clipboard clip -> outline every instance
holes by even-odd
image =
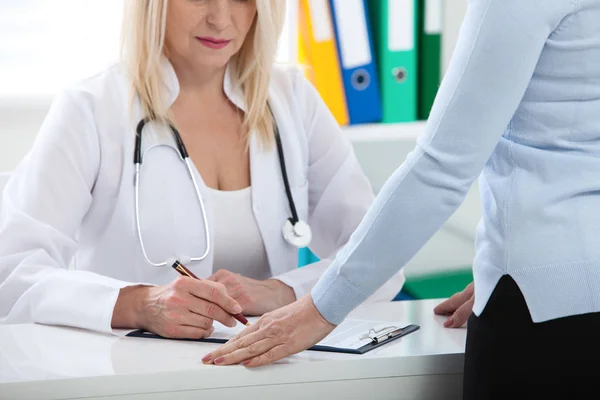
[[[396,326],[389,326],[377,330],[373,329],[373,328],[359,338],[362,340],[370,339],[374,343],[376,344],[402,334],[403,329]]]

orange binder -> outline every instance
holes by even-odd
[[[308,52],[307,46],[305,42],[300,28],[298,29],[297,40],[298,62],[303,71],[306,78],[315,86],[316,86],[315,78]]]
[[[304,46],[304,50],[299,46],[300,57],[308,61],[312,75],[309,71],[308,76],[320,94],[326,104],[340,125],[347,125],[349,121],[346,99],[338,56],[335,36],[329,0],[300,0],[299,15],[300,46]]]

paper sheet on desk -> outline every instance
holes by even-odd
[[[326,337],[316,345],[339,348],[352,349],[356,350],[367,344],[371,343],[371,339],[367,335],[371,329],[377,331],[394,326],[401,327],[405,325],[397,321],[393,322],[376,321],[357,319],[347,319],[339,325]],[[214,331],[210,338],[213,339],[221,339],[230,340],[237,334],[243,330],[245,326],[238,324],[232,328],[227,327],[216,321],[213,323]],[[248,321],[252,324],[257,322],[259,318],[249,318]]]

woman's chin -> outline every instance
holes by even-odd
[[[221,69],[226,67],[231,58],[231,55],[226,55],[208,54],[204,53],[197,58],[195,62],[195,67],[203,69]]]

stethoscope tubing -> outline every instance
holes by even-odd
[[[136,138],[134,160],[135,165],[134,194],[136,227],[141,249],[145,260],[151,265],[157,267],[162,267],[170,264],[169,260],[162,262],[153,262],[148,255],[144,243],[141,231],[141,226],[139,212],[139,201],[140,171],[142,162],[141,149],[141,138],[142,132],[147,120],[142,119],[138,125],[136,130],[137,136]],[[170,126],[177,144],[179,152],[185,163],[189,175],[192,181],[201,210],[202,216],[204,223],[205,243],[206,245],[204,253],[198,257],[191,257],[190,261],[202,261],[208,256],[210,249],[210,239],[206,209],[203,199],[200,192],[199,186],[195,177],[189,156],[177,129],[171,125]]]

